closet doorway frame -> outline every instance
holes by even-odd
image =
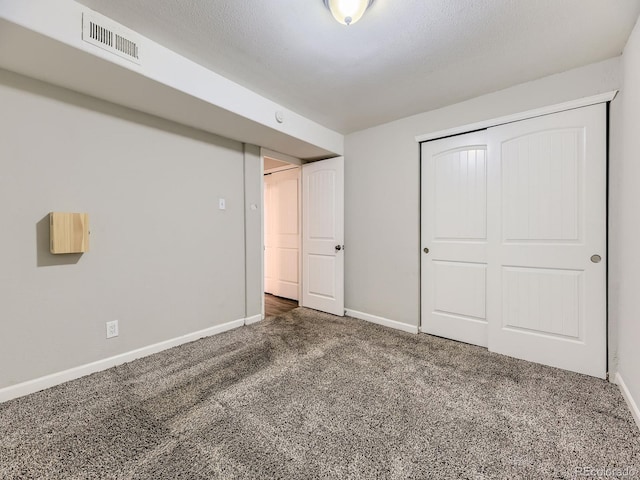
[[[605,258],[609,258],[609,173],[610,137],[610,104],[618,93],[618,89],[608,92],[543,107],[472,123],[420,135],[414,137],[419,146],[419,178],[422,179],[422,143],[475,132],[511,123],[603,103],[607,103],[606,136],[607,151],[606,156],[606,244]],[[607,262],[607,269],[605,273],[606,331],[606,380],[610,379],[610,370],[612,363],[610,357],[612,351],[610,339],[616,337],[610,333],[609,310],[609,262]],[[419,257],[419,324],[418,331],[423,334],[422,301],[423,290],[422,277],[422,252],[421,247],[423,242],[422,233],[422,195],[423,187],[421,179],[419,197],[419,242],[420,248],[418,253]]]

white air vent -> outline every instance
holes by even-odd
[[[83,12],[83,22],[82,39],[89,43],[104,49],[121,57],[140,65],[140,41],[136,34],[130,30],[114,21],[94,12]]]

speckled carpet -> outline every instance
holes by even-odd
[[[608,472],[623,478],[640,478],[640,434],[616,386],[599,380],[490,353],[483,349],[430,336],[406,334],[349,318],[339,318],[299,308],[281,316],[189,344],[0,405],[0,478],[5,479],[271,479],[383,479],[484,479],[615,478],[597,475]]]

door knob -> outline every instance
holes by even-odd
[[[594,254],[596,255],[592,255],[590,259],[591,259],[591,262],[596,263],[600,263],[602,259],[600,255]]]
[[[425,247],[423,250],[425,254],[428,254],[429,252],[429,248]]]
[[[341,251],[344,247],[345,246],[337,245],[335,247],[336,252],[337,251]]]

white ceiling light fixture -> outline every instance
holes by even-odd
[[[363,16],[365,12],[372,4],[374,0],[323,0],[324,4],[331,12],[334,18],[340,23],[347,26],[356,23]]]

